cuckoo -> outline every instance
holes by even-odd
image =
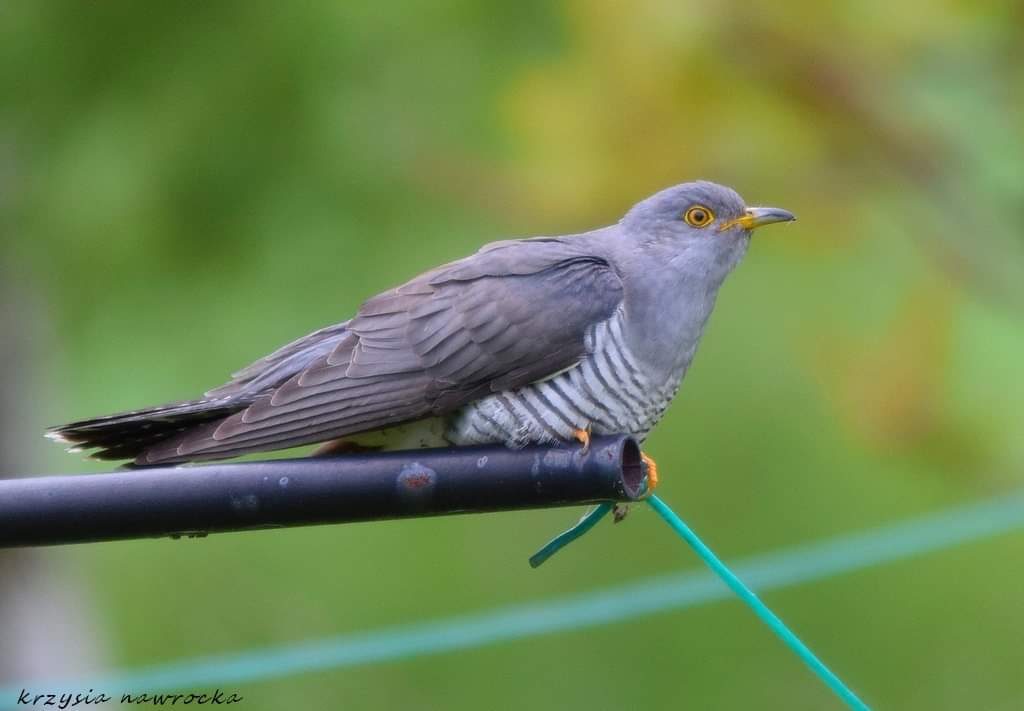
[[[665,412],[689,367],[724,279],[741,260],[757,227],[796,219],[790,212],[779,208],[747,207],[735,190],[700,180],[667,188],[633,206],[617,224],[578,234],[502,241],[487,245],[471,256],[439,267],[365,301],[352,318],[296,340],[234,374],[233,379],[195,399],[70,423],[47,431],[49,436],[103,460],[130,460],[135,466],[186,463],[319,443],[319,452],[501,443],[511,447],[578,440],[585,447],[591,434],[630,433],[642,442]],[[656,484],[656,467],[647,456],[650,489]]]

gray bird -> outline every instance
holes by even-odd
[[[636,204],[617,224],[576,235],[502,241],[489,244],[470,257],[441,266],[366,301],[352,319],[322,329],[289,344],[235,374],[232,380],[197,399],[71,423],[51,429],[47,435],[101,459],[130,459],[140,466],[218,459],[314,443],[326,443],[321,452],[371,448],[392,449],[501,442],[509,446],[577,440],[586,445],[590,434],[630,433],[643,442],[671,402],[691,362],[723,281],[745,254],[754,228],[795,219],[790,212],[778,208],[747,207],[736,191],[704,180],[670,187]],[[657,482],[653,461],[647,457],[651,488]]]

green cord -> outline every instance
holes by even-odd
[[[787,645],[842,700],[851,708],[860,711],[870,711],[869,707],[848,687],[758,598],[703,542],[676,513],[656,496],[652,494],[645,500],[691,547],[708,566]],[[529,559],[530,567],[537,568],[557,552],[586,533],[613,509],[613,503],[603,503],[588,512],[571,528],[555,537]]]
[[[822,662],[818,659],[810,649],[721,561],[683,521],[677,514],[656,496],[652,495],[647,500],[649,504],[694,550],[712,570],[716,574],[725,582],[727,586],[761,618],[777,636],[809,666],[850,708],[860,711],[869,711],[869,707]]]
[[[612,510],[614,504],[605,502],[590,510],[573,526],[550,541],[529,559],[529,563],[532,568],[537,568],[558,551],[587,532]]]
[[[614,509],[614,502],[604,502],[589,511],[572,527],[555,537],[529,558],[529,563],[532,568],[537,568],[545,562],[552,556],[566,546],[579,538],[590,530],[605,516]],[[643,480],[644,496],[648,491],[648,478],[646,473]],[[647,465],[645,461],[644,466],[646,472]]]

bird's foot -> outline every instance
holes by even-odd
[[[616,503],[613,508],[613,522],[618,523],[624,520],[627,516],[630,510],[630,505],[627,503]]]
[[[589,449],[591,437],[591,427],[589,424],[586,429],[576,429],[573,434],[575,439],[581,443],[582,447],[582,453],[586,453]]]
[[[645,493],[645,496],[649,496],[657,486],[658,482],[657,466],[655,460],[645,453],[641,453],[641,457],[646,470],[647,478],[647,485]]]

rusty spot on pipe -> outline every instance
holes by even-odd
[[[417,462],[403,466],[398,478],[398,483],[401,490],[412,493],[431,488],[436,484],[437,479],[437,475],[435,471]]]

